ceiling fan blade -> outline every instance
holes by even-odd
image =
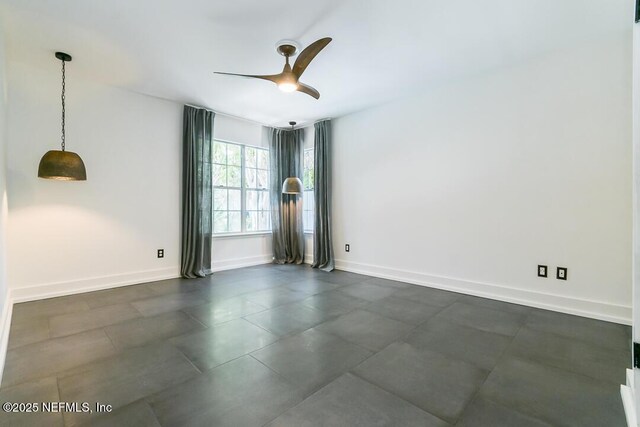
[[[282,76],[282,74],[270,75],[250,75],[240,74],[221,72],[213,72],[216,74],[235,76],[250,78],[254,78],[266,80],[271,81],[277,84],[279,83],[280,79]]]
[[[315,99],[319,99],[320,95],[320,93],[314,88],[305,84],[298,82],[298,87],[296,90],[303,93],[307,94],[315,98]]]
[[[298,56],[295,62],[292,70],[295,75],[299,78],[303,73],[309,64],[321,50],[329,44],[333,40],[329,36],[318,40],[306,47]]]

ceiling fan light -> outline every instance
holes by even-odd
[[[298,89],[298,85],[295,83],[280,83],[278,86],[281,91],[289,93],[294,91]]]

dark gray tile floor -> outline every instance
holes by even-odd
[[[84,412],[0,414],[0,426],[291,426],[626,426],[618,391],[630,361],[630,327],[339,271],[327,273],[304,266],[267,265],[216,273],[211,278],[192,280],[176,279],[15,305],[0,402],[87,402],[114,405],[111,413]]]

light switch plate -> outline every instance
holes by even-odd
[[[548,267],[545,265],[538,265],[538,277],[542,277],[545,278],[549,275],[547,273],[548,271]]]

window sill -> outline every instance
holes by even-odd
[[[270,231],[262,232],[235,233],[215,234],[211,235],[213,239],[240,238],[264,237],[272,234],[272,232]]]
[[[314,232],[315,231],[304,231],[303,233],[306,235],[313,236]]]

